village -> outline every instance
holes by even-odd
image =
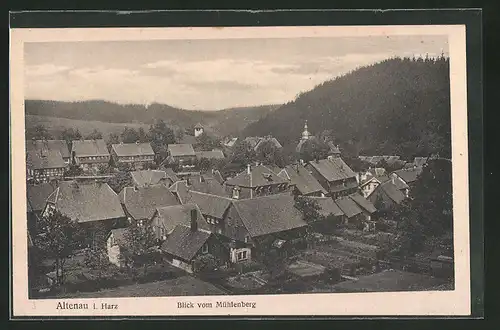
[[[147,136],[108,141],[99,136],[94,139],[34,139],[26,141],[28,245],[28,260],[30,295],[35,298],[54,297],[141,296],[252,294],[434,290],[453,289],[453,244],[406,255],[401,249],[405,234],[399,214],[415,196],[414,192],[429,164],[440,159],[438,155],[424,155],[408,160],[396,155],[360,155],[354,160],[345,160],[339,146],[330,139],[312,133],[305,120],[303,131],[298,133],[289,157],[281,156],[282,142],[271,136],[213,138],[201,123],[190,128],[179,137],[167,141],[161,123],[151,128]]]

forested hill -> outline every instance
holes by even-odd
[[[164,104],[155,103],[148,106],[132,104],[125,105],[99,100],[95,100],[75,102],[68,102],[44,100],[25,100],[25,110],[27,115],[32,115],[82,120],[116,123],[138,123],[151,124],[156,119],[163,119],[168,125],[184,128],[192,126],[199,122],[208,127],[214,132],[223,135],[235,134],[242,130],[245,126],[260,119],[279,106],[269,105],[250,107],[235,108],[216,111],[196,111],[180,109]]]
[[[442,57],[437,59],[426,59],[392,58],[370,66],[364,67],[330,81],[325,82],[312,90],[298,96],[295,100],[284,105],[260,120],[251,124],[242,132],[242,136],[259,136],[271,134],[284,144],[297,143],[303,128],[304,120],[308,120],[309,129],[314,135],[329,129],[330,133],[346,154],[387,155],[396,154],[408,157],[437,152],[443,157],[450,157],[451,143],[449,73],[449,58]]]

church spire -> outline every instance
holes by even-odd
[[[304,131],[303,129],[302,135],[302,139],[304,140],[308,140],[310,136],[310,132],[308,130],[307,120],[305,120]]]

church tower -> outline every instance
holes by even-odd
[[[304,129],[302,133],[302,135],[301,139],[303,140],[307,140],[309,139],[311,135],[309,131],[308,130],[307,119],[305,122]]]
[[[197,137],[201,135],[202,133],[203,135],[204,130],[203,126],[199,123],[195,125],[194,130],[194,136]]]

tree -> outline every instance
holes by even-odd
[[[256,156],[257,160],[258,160],[264,164],[268,164],[272,165],[283,166],[285,165],[284,157],[282,153],[280,148],[278,148],[275,144],[268,140],[261,143],[256,152]]]
[[[84,138],[90,140],[95,140],[102,139],[103,137],[102,133],[100,132],[96,129],[95,129]]]
[[[295,207],[301,212],[303,216],[303,220],[310,224],[325,219],[319,212],[321,209],[317,201],[313,199],[301,196],[297,196],[295,199]]]
[[[231,162],[243,165],[246,165],[250,163],[255,162],[256,158],[256,154],[254,150],[250,145],[249,143],[243,140],[239,141],[234,145],[231,156],[230,155]]]
[[[149,139],[151,143],[153,150],[159,159],[164,159],[167,154],[166,150],[168,144],[173,144],[176,140],[174,131],[169,127],[166,124],[163,120],[157,120],[154,124],[150,126],[148,134]]]
[[[48,216],[39,218],[38,234],[35,238],[35,244],[42,252],[45,257],[54,259],[54,264],[56,271],[56,284],[64,284],[64,266],[68,257],[72,255],[79,246],[79,243],[81,239],[81,230],[78,224],[56,210],[53,210]]]
[[[220,260],[211,254],[204,254],[197,256],[194,260],[194,268],[195,272],[200,273],[209,273],[214,271],[218,269],[221,265],[221,264]]]
[[[106,251],[106,236],[105,232],[100,228],[92,228],[89,234],[92,235],[93,244],[85,251],[85,257],[84,261],[85,265],[96,272],[98,280],[101,280],[106,271],[110,265],[109,258]]]
[[[302,146],[300,153],[300,158],[307,162],[314,160],[324,159],[328,156],[330,151],[330,147],[324,142],[320,140],[316,139],[307,140]]]
[[[71,150],[72,141],[75,140],[79,140],[83,137],[82,136],[79,130],[77,128],[76,130],[72,128],[66,128],[68,129],[64,129],[61,133],[61,139],[66,141],[67,144],[69,149]]]
[[[38,124],[33,128],[33,132],[31,134],[27,134],[27,135],[31,135],[31,138],[38,140],[46,140],[53,139],[53,137],[48,131],[46,127],[40,124]]]
[[[135,129],[131,128],[125,127],[120,136],[121,136],[121,141],[124,143],[134,143],[139,140],[139,134]]]
[[[111,132],[113,133],[110,133],[106,142],[107,144],[108,150],[111,151],[111,146],[114,144],[118,144],[120,142],[120,138],[119,138],[118,134]]]
[[[132,182],[132,177],[130,173],[131,172],[127,172],[121,171],[116,173],[113,177],[107,179],[106,181],[111,188],[117,193],[121,192],[121,191],[124,187],[128,187],[133,185]]]
[[[127,243],[124,254],[125,258],[130,260],[135,265],[142,265],[143,267],[144,275],[146,275],[148,265],[154,258],[153,251],[157,244],[156,238],[153,229],[152,224],[148,221],[135,223],[128,227],[125,233],[125,238]]]
[[[196,137],[196,142],[194,146],[195,150],[202,151],[208,151],[222,147],[221,146],[221,140],[213,136],[211,136],[204,132],[200,135]]]
[[[140,127],[138,130],[138,140],[140,143],[144,143],[149,142],[149,139],[143,127]]]
[[[69,169],[65,171],[64,176],[67,177],[79,176],[83,174],[83,170],[80,166],[71,164],[69,167]]]

